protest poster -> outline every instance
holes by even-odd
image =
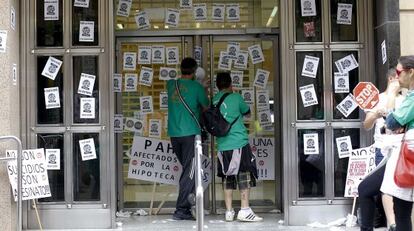
[[[252,150],[256,157],[256,163],[258,171],[258,180],[275,180],[275,170],[274,165],[275,161],[274,148],[275,150],[274,143],[274,138],[264,137],[256,137],[248,139]]]

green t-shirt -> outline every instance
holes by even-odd
[[[167,81],[168,103],[168,135],[171,137],[180,137],[192,135],[201,134],[200,129],[189,112],[185,107],[181,101],[176,90],[175,83],[176,79]],[[196,81],[188,79],[178,79],[181,94],[184,100],[199,120],[200,113],[203,107],[207,107],[209,103],[204,87]]]
[[[237,117],[237,120],[232,126],[228,134],[224,137],[217,137],[218,150],[221,151],[233,150],[236,149],[241,148],[247,144],[248,144],[248,135],[247,130],[243,122],[243,114],[249,111],[249,107],[244,101],[241,95],[237,93],[232,93],[226,97],[220,107],[220,111],[227,122],[232,123]],[[214,96],[212,101],[215,106],[218,103],[222,95],[227,92],[221,91]]]
[[[405,99],[402,103],[399,108],[396,109],[393,113],[394,118],[403,126],[408,125],[407,130],[414,128],[414,91],[410,90],[407,94],[406,98]]]

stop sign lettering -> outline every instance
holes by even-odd
[[[379,92],[378,90],[372,83],[368,82],[359,82],[353,91],[355,99],[361,109],[371,109],[376,106],[379,100]]]

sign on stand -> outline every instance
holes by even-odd
[[[361,109],[370,109],[374,108],[379,101],[379,92],[375,85],[369,82],[361,82],[357,84],[358,85],[354,88],[353,93],[355,99]]]

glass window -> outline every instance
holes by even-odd
[[[99,25],[99,21],[98,17],[99,13],[99,0],[89,0],[89,8],[79,7],[72,7],[72,44],[75,46],[97,46],[99,43],[99,35],[98,31]]]
[[[359,81],[359,68],[356,68],[348,72],[349,80],[349,93],[335,93],[335,83],[334,79],[335,73],[339,71],[338,70],[335,64],[335,62],[349,55],[353,55],[358,63],[358,52],[356,51],[334,51],[336,52],[332,52],[332,69],[333,71],[332,75],[332,79],[333,87],[332,85],[333,93],[333,118],[336,119],[358,119],[359,117],[359,111],[357,107],[348,117],[346,117],[336,108],[338,104],[342,102],[352,91],[358,83]]]
[[[324,106],[323,65],[323,53],[320,51],[307,51],[305,52],[296,52],[296,61],[297,71],[296,75],[297,89],[297,116],[298,120],[324,120]],[[319,58],[319,62],[317,66],[315,64],[315,58]],[[317,68],[316,75],[309,74],[315,71],[316,67]],[[305,73],[301,71],[305,69]],[[303,65],[306,67],[303,69]],[[315,77],[307,77],[309,76],[313,76]]]
[[[296,0],[295,12],[296,32],[296,42],[322,42],[322,28],[321,11],[322,13],[321,6],[321,0],[315,0],[316,16],[302,16],[302,9],[301,0]]]
[[[347,136],[350,136],[352,145],[352,149],[356,149],[360,148],[360,129],[356,128],[348,128],[346,129],[334,129],[333,143],[334,143],[333,147],[334,151],[334,183],[335,197],[344,197],[345,182],[346,180],[348,165],[348,158],[344,158],[340,159],[338,155],[337,145],[336,142],[336,138]]]
[[[50,56],[38,56],[37,59],[37,124],[63,124],[63,110],[64,104],[63,97],[64,93],[63,86],[63,63],[62,65],[55,79],[55,80],[50,79],[42,75],[42,72]],[[52,108],[46,109],[45,94],[44,88],[51,88],[54,87],[58,87],[59,91],[59,95],[60,107],[58,108]],[[62,61],[64,57],[58,56],[53,57]]]
[[[325,131],[322,129],[299,129],[298,132],[298,149],[299,189],[299,197],[325,197],[325,178],[324,180],[325,172],[325,152],[324,141]],[[312,147],[305,147],[304,140],[304,134],[317,134],[318,140],[318,144],[314,143]],[[305,154],[305,148],[311,148],[315,149],[316,145],[318,145],[317,149],[319,149],[319,154]]]
[[[100,201],[100,150],[99,133],[74,133],[73,136],[73,175],[74,181],[73,185],[74,195],[74,201]],[[91,139],[92,137],[96,154],[96,158],[85,161],[82,161],[80,142],[87,139]],[[89,144],[82,144],[83,150],[84,153],[89,152],[94,149],[91,144],[89,147],[89,149],[85,147]]]
[[[358,32],[357,28],[358,23],[357,18],[357,0],[331,0],[331,30],[331,36],[332,36],[331,40],[334,42],[357,41],[358,39]],[[337,16],[339,12],[339,17]]]
[[[63,46],[63,0],[57,0],[58,6],[57,10],[55,4],[47,3],[43,0],[36,0],[36,36],[37,46],[40,47],[50,46],[51,47],[59,47]]]
[[[64,138],[63,134],[37,134],[37,138],[38,148],[44,148],[46,154],[48,149],[60,149],[60,156],[46,155],[47,159],[46,158],[47,163],[50,164],[58,163],[59,169],[48,169],[48,175],[49,183],[52,196],[51,197],[39,199],[39,202],[55,202],[64,201],[65,197],[65,188],[64,181],[65,183],[64,170],[64,166],[65,161],[64,154]],[[59,159],[59,162],[55,161]]]
[[[74,123],[99,123],[99,87],[98,64],[98,56],[77,56],[73,58],[73,82],[74,108],[73,113],[74,119]],[[93,88],[92,86],[93,77],[94,81]],[[87,95],[91,92],[91,96]]]

